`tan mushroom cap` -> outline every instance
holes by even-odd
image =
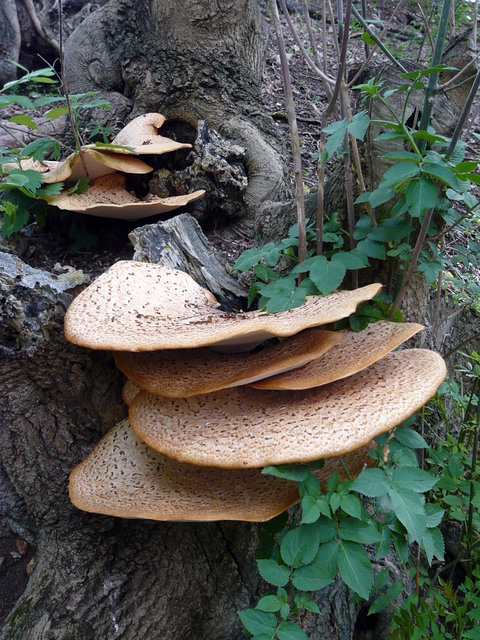
[[[114,173],[116,171],[120,171],[132,174],[145,174],[153,171],[152,167],[137,157],[129,156],[122,156],[112,153],[84,147],[81,154],[77,153],[72,154],[61,163],[54,167],[43,175],[43,182],[48,183],[56,183],[65,181],[76,182],[78,179],[87,177],[91,180]],[[85,171],[84,164],[87,170],[88,176]]]
[[[31,157],[20,159],[20,168],[25,171],[28,170],[33,170],[43,174],[56,170],[62,163],[57,161],[50,161],[46,160],[42,161],[35,160]],[[6,163],[2,165],[3,173],[8,173],[13,170],[19,168],[19,164],[15,162],[10,163]]]
[[[397,323],[385,321],[381,321],[370,325],[364,330],[360,332],[347,331],[342,333],[340,341],[327,353],[304,366],[293,371],[280,374],[251,384],[251,386],[259,389],[288,390],[301,390],[321,386],[354,374],[364,369],[383,357],[415,334],[424,329],[422,325],[414,323]]]
[[[172,211],[204,195],[205,191],[201,190],[189,194],[164,198],[151,196],[141,200],[129,192],[125,187],[126,177],[118,173],[113,173],[93,180],[87,191],[83,193],[63,193],[45,198],[49,203],[63,210],[74,211],[90,215],[127,220],[134,220]]]
[[[322,387],[299,392],[265,391],[240,387],[189,398],[172,400],[141,391],[130,406],[130,423],[135,433],[150,446],[172,458],[186,463],[230,468],[242,468],[307,461],[339,456],[359,448],[377,436],[395,427],[422,406],[433,396],[446,374],[445,364],[440,355],[431,351],[416,349],[391,353],[358,374]]]
[[[315,329],[310,329],[288,338],[277,344],[266,347],[260,351],[237,354],[218,353],[205,348],[186,350],[167,350],[138,353],[126,352],[113,352],[117,367],[140,388],[167,397],[182,398],[246,384],[283,371],[289,371],[319,357],[334,346],[341,338],[341,333]]]
[[[73,343],[95,349],[107,349],[117,351],[149,351],[161,349],[176,349],[261,342],[274,336],[290,336],[310,327],[327,324],[352,314],[358,304],[374,297],[381,288],[381,284],[374,284],[351,291],[340,291],[324,297],[310,296],[301,307],[273,314],[257,311],[235,314],[222,311],[213,306],[211,293],[207,301],[208,292],[200,287],[185,273],[154,264],[131,261],[120,261],[97,279],[74,300],[65,316],[65,337]],[[190,294],[185,289],[186,279],[190,280]]]
[[[296,483],[262,474],[260,469],[232,470],[195,466],[176,462],[151,449],[135,436],[129,425],[127,419],[116,425],[97,445],[85,460],[80,463],[71,473],[69,487],[70,498],[73,504],[84,511],[130,518],[144,518],[166,521],[207,521],[224,520],[265,521],[279,514],[299,499]],[[352,476],[358,475],[367,459],[368,446],[343,459]],[[345,476],[340,460],[328,461],[317,474],[324,483],[336,468],[341,478]]]
[[[191,148],[191,144],[178,142],[168,138],[158,135],[158,129],[165,123],[165,117],[157,113],[146,113],[134,119],[121,130],[113,140],[112,144],[121,146],[115,149],[115,153],[124,154],[128,154],[135,153],[140,155],[147,154],[163,154],[183,148]],[[121,147],[130,147],[133,151]]]
[[[132,403],[136,396],[140,391],[140,389],[132,380],[128,379],[124,385],[122,392],[122,398],[125,404],[129,407]]]

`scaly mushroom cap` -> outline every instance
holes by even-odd
[[[132,403],[136,396],[140,391],[140,389],[132,380],[128,379],[125,384],[122,390],[122,398],[125,404],[129,407]]]
[[[122,261],[115,264],[88,287],[73,301],[65,316],[65,337],[73,343],[95,349],[107,349],[117,351],[149,351],[161,349],[179,349],[215,345],[242,345],[261,342],[273,336],[290,336],[310,327],[331,323],[353,313],[358,304],[374,297],[381,288],[381,284],[374,284],[351,291],[341,291],[324,297],[310,296],[301,307],[273,314],[256,311],[238,314],[223,312],[212,305],[213,296],[199,286],[185,273],[158,265],[131,261]],[[190,280],[190,294],[185,291],[185,280]]]
[[[440,355],[431,351],[416,349],[391,353],[358,374],[322,387],[298,392],[264,391],[241,387],[189,398],[172,400],[141,391],[130,406],[130,423],[135,433],[150,446],[171,458],[187,463],[228,468],[243,468],[308,461],[339,456],[360,448],[382,433],[391,430],[422,406],[435,393],[445,376],[445,364]]]
[[[48,183],[55,183],[67,181],[73,183],[79,179],[87,177],[91,180],[114,173],[116,171],[120,171],[132,174],[145,174],[153,171],[152,167],[143,161],[136,157],[130,156],[121,156],[105,151],[100,151],[92,148],[82,147],[82,154],[78,153],[72,154],[63,161],[43,174],[43,182]],[[87,170],[88,176],[85,171],[84,164]]]
[[[146,113],[134,119],[119,132],[111,144],[129,147],[137,154],[163,154],[183,148],[191,148],[191,144],[177,142],[171,139],[158,135],[158,129],[165,123],[165,117],[157,113]],[[117,148],[114,153],[126,154],[130,154],[133,152],[127,149]]]
[[[114,358],[118,368],[140,388],[159,395],[178,398],[212,392],[223,388],[239,386],[284,371],[289,371],[319,357],[334,346],[341,337],[341,333],[315,329],[311,329],[290,337],[279,343],[265,348],[260,351],[237,354],[218,353],[205,348],[186,350],[167,350],[138,353],[124,352],[114,352]]]
[[[262,474],[260,469],[242,470],[229,470],[182,464],[170,459],[151,449],[134,435],[126,419],[116,425],[98,444],[84,461],[71,472],[69,487],[70,498],[73,504],[84,511],[130,518],[144,518],[166,521],[205,521],[224,520],[265,521],[279,514],[299,499],[296,483]],[[353,477],[359,473],[367,461],[368,446],[343,459]],[[331,473],[336,469],[342,479],[346,475],[339,460],[330,460],[317,473],[322,482],[326,481]]]
[[[190,194],[163,198],[148,196],[144,200],[140,200],[125,188],[126,177],[118,173],[113,173],[93,180],[87,191],[83,193],[64,193],[54,196],[49,196],[45,198],[49,203],[63,210],[75,211],[90,215],[127,220],[136,220],[142,218],[172,211],[204,195],[204,190],[196,191]]]
[[[414,323],[398,323],[383,321],[370,325],[361,332],[346,331],[340,334],[342,338],[328,353],[293,371],[273,376],[250,385],[254,388],[280,390],[301,390],[321,386],[357,373],[380,359],[418,332],[424,329],[422,325]]]

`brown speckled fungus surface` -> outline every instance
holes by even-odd
[[[241,387],[184,399],[167,399],[141,391],[130,406],[130,423],[136,434],[151,447],[174,459],[192,464],[233,468],[261,467],[267,465],[309,461],[342,455],[365,445],[375,437],[395,427],[422,406],[436,391],[446,375],[445,362],[436,352],[414,349],[390,353],[382,359],[356,375],[312,390],[293,392],[259,390]]]
[[[307,328],[327,324],[348,316],[355,311],[357,305],[374,297],[381,288],[381,284],[373,284],[351,291],[341,291],[325,296],[311,296],[298,308],[273,314],[256,311],[235,314],[224,312],[214,306],[215,298],[196,284],[187,274],[160,265],[120,260],[81,293],[70,305],[65,318],[65,336],[70,342],[90,348],[123,351],[149,351],[161,349],[178,349],[217,345],[239,345],[260,342],[274,336],[291,336]]]

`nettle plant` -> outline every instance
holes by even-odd
[[[349,123],[346,119],[331,124],[322,131],[328,135],[322,159],[323,164],[342,151],[346,134],[352,135],[358,140],[363,140],[369,126],[374,125],[383,129],[375,139],[400,143],[405,148],[385,154],[384,159],[393,163],[374,190],[362,193],[355,202],[358,206],[367,202],[372,213],[359,216],[353,231],[354,249],[344,250],[348,234],[342,227],[337,214],[325,215],[322,236],[323,252],[315,256],[317,237],[314,224],[307,225],[307,259],[299,264],[297,259],[298,225],[292,227],[287,238],[260,248],[248,249],[237,260],[233,268],[245,272],[252,268],[257,279],[249,289],[249,305],[258,297],[258,306],[272,312],[288,309],[302,304],[308,294],[327,294],[342,286],[348,271],[356,271],[371,266],[371,260],[394,261],[400,274],[405,274],[412,267],[423,273],[429,283],[435,283],[441,273],[447,274],[444,283],[450,290],[469,302],[477,301],[480,288],[474,278],[468,277],[468,269],[477,264],[479,244],[477,233],[471,230],[471,219],[478,219],[479,203],[470,191],[472,185],[480,185],[480,176],[475,172],[479,163],[474,160],[465,160],[466,145],[460,140],[438,135],[429,124],[426,129],[411,128],[406,122],[413,91],[426,92],[425,79],[429,76],[452,68],[437,64],[435,67],[399,74],[406,81],[397,88],[383,91],[382,83],[372,80],[356,87],[368,99],[380,101],[391,116],[390,120],[370,119],[366,111],[358,113]],[[365,313],[373,319],[385,316],[398,319],[398,305],[383,295],[374,309]],[[448,255],[443,250],[443,240],[446,234],[455,229],[469,235],[468,244],[458,243]],[[389,104],[389,96],[405,93],[401,114],[397,114]],[[353,329],[362,329],[366,324],[354,316],[351,323]],[[278,266],[288,274],[281,276],[274,269]]]
[[[440,505],[426,500],[425,495],[433,489],[439,480],[435,475],[420,468],[416,450],[429,448],[424,438],[408,426],[413,418],[400,425],[389,437],[387,433],[375,440],[376,446],[369,452],[373,465],[363,470],[355,480],[350,479],[340,482],[336,471],[330,476],[327,486],[322,486],[313,471],[323,464],[266,467],[263,472],[298,482],[301,508],[288,519],[286,513],[263,527],[261,548],[257,560],[258,572],[271,587],[270,591],[261,597],[254,609],[238,612],[244,627],[257,640],[304,640],[308,638],[297,621],[302,612],[320,613],[313,593],[333,583],[338,574],[360,599],[372,600],[368,613],[377,613],[392,603],[397,607],[396,600],[402,590],[401,582],[393,582],[387,568],[375,575],[371,558],[383,560],[394,548],[403,564],[409,565],[409,546],[416,541],[431,567],[434,559],[444,560],[444,541],[439,527],[444,511]],[[371,550],[370,556],[364,546]]]
[[[2,213],[1,236],[7,237],[19,231],[28,224],[32,216],[42,225],[49,207],[43,198],[60,194],[65,183],[43,184],[41,172],[31,168],[25,168],[25,161],[29,159],[40,162],[47,160],[57,160],[65,144],[49,136],[35,139],[24,147],[0,147],[0,213]],[[55,70],[49,67],[30,72],[24,66],[11,62],[25,73],[18,79],[7,83],[0,90],[0,110],[13,105],[20,107],[23,112],[7,118],[10,123],[25,126],[34,131],[39,127],[28,112],[52,105],[43,115],[53,121],[68,114],[76,142],[76,147],[67,151],[78,153],[80,148],[79,123],[80,114],[86,110],[99,107],[108,109],[112,106],[105,100],[96,98],[96,92],[89,92],[80,94],[58,95],[58,82]],[[92,239],[87,239],[84,232],[71,225],[70,234],[78,244],[78,240],[91,246]],[[87,189],[89,182],[82,178],[72,187],[72,192],[81,192]],[[47,86],[56,93],[47,95],[38,92],[38,86]],[[91,123],[92,132],[103,134],[102,128]]]

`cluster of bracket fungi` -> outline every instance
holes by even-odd
[[[344,464],[354,477],[365,465],[372,438],[393,429],[423,405],[435,392],[445,376],[445,363],[437,353],[421,349],[392,350],[424,327],[418,324],[379,322],[358,333],[329,331],[322,328],[353,313],[358,305],[376,296],[380,284],[308,298],[302,307],[274,314],[255,311],[234,314],[221,311],[215,297],[183,272],[148,263],[119,261],[76,297],[65,315],[65,338],[79,346],[112,351],[118,367],[129,378],[123,396],[129,407],[129,417],[115,426],[71,473],[69,490],[72,503],[85,511],[116,516],[178,521],[239,520],[264,522],[298,501],[296,483],[260,473],[264,466],[325,459],[325,466],[316,472],[323,483],[335,469],[342,477]]]
[[[158,135],[158,129],[165,123],[165,117],[157,113],[146,113],[134,119],[118,133],[110,145],[99,145],[93,144],[85,145],[69,156],[63,162],[49,161],[40,162],[29,159],[21,161],[22,169],[33,169],[42,173],[42,181],[47,184],[64,183],[66,188],[58,195],[45,196],[46,201],[61,209],[96,216],[128,220],[136,220],[150,216],[168,213],[204,195],[205,190],[198,190],[192,193],[167,197],[160,197],[149,194],[141,199],[127,189],[127,176],[147,174],[153,171],[153,167],[142,160],[140,156],[154,156],[192,147],[187,143],[183,143]],[[80,178],[87,178],[89,182],[88,190],[80,193],[75,185]]]

